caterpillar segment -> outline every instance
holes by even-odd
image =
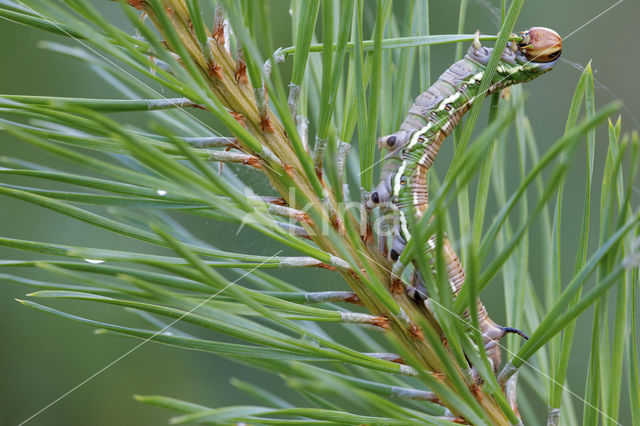
[[[517,334],[528,340],[528,336],[518,329],[510,327],[503,327],[495,323],[489,316],[485,307],[478,297],[476,301],[478,322],[485,350],[495,372],[499,368],[501,361],[501,355],[499,342],[506,334],[511,333]],[[446,265],[448,281],[454,298],[459,293],[466,279],[466,274],[458,257],[445,235],[442,242],[442,251]],[[411,298],[430,307],[430,301],[426,287],[420,272],[416,269],[413,274],[411,280],[412,287],[408,288],[407,293]],[[436,237],[432,236],[428,241],[426,252],[432,267],[432,272],[435,276]],[[462,314],[465,322],[470,323],[470,313],[468,309]]]
[[[412,217],[417,223],[428,207],[428,171],[432,166],[443,142],[459,123],[478,95],[480,86],[493,49],[481,45],[478,34],[464,58],[447,69],[430,88],[416,98],[398,132],[378,138],[378,147],[390,151],[386,156],[379,185],[375,188],[366,204],[368,208],[381,207],[382,213],[393,217],[394,221],[388,257],[394,262],[398,259],[411,237],[409,222]],[[541,27],[534,27],[520,33],[520,42],[509,42],[502,53],[501,58],[488,90],[489,94],[516,84],[529,81],[551,70],[559,59],[562,48],[562,40],[555,31]],[[483,305],[478,298],[478,318],[486,350],[495,370],[500,366],[500,351],[497,342],[507,333],[516,333],[526,338],[522,332],[516,329],[496,325],[489,317]],[[458,294],[465,280],[464,270],[457,256],[445,238],[443,245],[449,280],[454,297]],[[419,301],[427,300],[425,287],[416,266],[412,281],[413,289],[409,289],[410,296]],[[426,254],[433,258],[434,241],[430,241]]]

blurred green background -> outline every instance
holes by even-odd
[[[562,134],[571,97],[580,71],[573,63],[585,66],[591,59],[597,81],[596,99],[600,105],[617,98],[624,101],[623,132],[638,128],[640,110],[639,57],[635,45],[637,24],[640,20],[640,2],[628,0],[589,23],[594,18],[616,2],[597,0],[531,0],[525,4],[516,28],[525,29],[531,26],[545,26],[556,29],[565,39],[562,61],[552,73],[525,86],[529,96],[527,110],[542,152]],[[207,354],[183,351],[150,343],[134,351],[29,422],[34,425],[69,424],[157,424],[166,422],[167,413],[135,402],[132,394],[162,394],[214,406],[253,402],[229,384],[229,377],[268,384],[274,389],[285,388],[280,379]],[[136,345],[136,341],[108,336],[95,336],[92,329],[27,309],[14,301],[30,290],[0,280],[0,328],[2,335],[0,354],[0,424],[18,424],[98,371]],[[75,47],[81,47],[73,41],[0,20],[0,93],[88,97],[112,97],[109,88],[89,70],[70,60],[39,48],[38,43],[43,40],[54,40]],[[76,245],[135,248],[130,242],[40,208],[10,198],[0,198],[0,236]],[[241,248],[256,254],[272,253],[274,249],[243,234],[235,238],[235,230],[223,223],[188,223],[203,238],[223,249]],[[579,321],[568,381],[570,389],[578,395],[583,395],[591,332],[590,310]],[[495,33],[498,27],[498,1],[471,0],[466,32]],[[457,25],[457,1],[431,0],[431,33],[454,33]],[[567,206],[580,218],[583,195],[584,149],[574,163],[566,189]],[[0,155],[36,160],[55,166],[58,162],[3,134],[0,138]],[[305,288],[345,289],[344,283],[331,281],[335,275],[307,271],[287,273],[292,280],[303,281]],[[130,316],[115,310],[96,311],[96,306],[74,301],[65,305],[66,311],[125,323]],[[497,323],[504,319],[501,283],[499,276],[482,297]],[[272,20],[282,21],[283,33],[275,35],[278,44],[290,45],[288,2],[274,0]],[[432,47],[432,80],[449,65],[454,55],[454,46]],[[566,221],[565,272],[571,270],[574,257],[572,241],[576,241],[579,222]],[[597,141],[596,179],[600,177],[606,146],[606,133],[600,129]],[[93,0],[115,22],[124,21],[116,3]],[[37,258],[25,253],[0,249],[0,259]],[[36,271],[13,271],[42,279],[52,276]],[[532,258],[532,274],[535,281],[539,259]],[[140,115],[120,115],[123,120],[145,119]],[[441,158],[450,158],[451,151],[444,147]],[[401,8],[409,4],[398,0],[393,7]],[[540,253],[533,238],[531,253]],[[628,421],[628,403],[622,410]],[[581,401],[573,399],[581,413]],[[365,7],[373,7],[373,2],[365,2]],[[288,70],[290,62],[280,66]]]

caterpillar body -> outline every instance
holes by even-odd
[[[388,256],[395,262],[411,237],[409,218],[420,219],[428,206],[427,174],[435,159],[443,141],[450,134],[477,97],[481,81],[493,49],[482,46],[477,36],[465,57],[448,68],[428,90],[418,96],[398,132],[378,138],[378,147],[390,150],[383,168],[381,182],[373,191],[367,203],[368,208],[382,206],[397,219],[392,231],[392,241]],[[521,33],[521,43],[510,42],[504,50],[488,91],[492,93],[512,85],[531,80],[551,70],[561,55],[562,41],[555,31],[540,27],[535,27]],[[486,349],[495,369],[500,365],[500,353],[497,341],[509,332],[515,332],[527,337],[518,330],[496,325],[488,316],[485,308],[478,298],[478,317]],[[458,294],[465,280],[464,270],[456,254],[445,237],[442,244],[449,280],[454,297]],[[416,300],[426,300],[426,290],[416,267],[409,293]],[[428,241],[427,256],[434,262],[435,236]]]

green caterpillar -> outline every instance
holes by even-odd
[[[493,49],[482,46],[477,37],[465,57],[448,68],[429,89],[417,97],[399,131],[378,139],[378,147],[391,150],[384,167],[381,182],[372,193],[366,207],[384,206],[397,220],[394,226],[389,256],[392,261],[396,261],[411,237],[408,218],[412,215],[418,221],[428,207],[427,174],[445,138],[450,134],[477,97],[484,71]],[[510,42],[504,50],[487,93],[492,93],[512,85],[531,80],[552,69],[560,57],[562,46],[561,38],[555,31],[539,26],[520,33],[521,43]],[[500,353],[497,341],[507,333],[512,332],[527,337],[517,329],[497,326],[488,316],[485,308],[478,298],[478,318],[488,354],[496,369],[500,363]],[[465,281],[465,273],[456,254],[445,237],[442,245],[452,292],[457,295]],[[417,300],[426,300],[426,290],[417,267],[412,280],[413,288],[409,289],[410,296]],[[428,241],[427,255],[434,260],[435,236]]]

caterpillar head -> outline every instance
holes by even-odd
[[[528,30],[521,32],[522,41],[518,45],[519,49],[526,57],[530,61],[536,63],[544,63],[555,62],[560,57],[562,49],[562,39],[554,30],[543,27],[533,27]]]

